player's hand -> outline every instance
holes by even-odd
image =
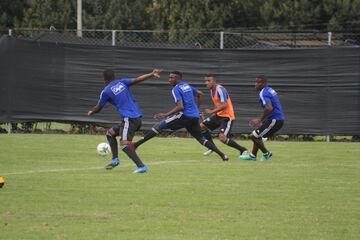
[[[249,121],[249,125],[252,127],[259,127],[257,126],[261,125],[262,122],[261,119],[253,119]]]
[[[200,119],[199,117],[200,121],[200,122],[204,121],[205,117],[205,115],[202,111],[200,114]]]
[[[154,76],[158,78],[160,78],[160,74],[162,71],[162,69],[154,69],[152,73],[153,75]]]
[[[93,114],[93,111],[88,111],[87,115],[90,116]]]
[[[157,113],[159,114],[155,114],[154,117],[155,119],[160,120],[165,118],[166,116],[166,114],[162,113]]]

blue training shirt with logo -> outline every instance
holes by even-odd
[[[180,82],[172,89],[172,93],[176,104],[178,101],[182,101],[183,103],[184,108],[182,112],[185,116],[199,118],[200,114],[195,100],[195,96],[198,92],[198,90],[190,85],[184,82]]]
[[[123,78],[125,79],[113,80],[107,85],[102,92],[98,103],[102,107],[108,102],[114,106],[120,114],[122,118],[138,118],[142,116],[141,111],[129,89],[129,88],[132,83],[133,79],[127,78]]]
[[[276,120],[284,120],[285,118],[284,113],[283,113],[280,101],[276,91],[271,88],[267,86],[266,86],[259,92],[261,107],[262,105],[263,109],[266,104],[271,103],[273,108],[272,112],[266,117],[269,120],[275,119]]]

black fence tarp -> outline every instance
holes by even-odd
[[[147,129],[158,121],[151,118],[155,113],[167,111],[174,106],[171,90],[168,80],[168,71],[177,70],[183,72],[183,80],[195,86],[206,93],[202,109],[212,105],[203,81],[203,75],[207,73],[217,74],[218,82],[226,87],[232,99],[237,117],[234,127],[234,132],[249,133],[252,129],[248,125],[249,120],[260,115],[262,110],[258,101],[258,94],[254,88],[255,75],[262,73],[268,77],[270,85],[279,93],[286,117],[286,124],[280,133],[287,134],[360,135],[360,48],[279,49],[217,50],[193,49],[165,49],[129,48],[48,43],[2,37],[0,43],[0,122],[39,121],[75,121],[91,123],[112,124],[120,121],[120,117],[111,106],[106,107],[102,112],[92,117],[86,115],[87,111],[96,104],[100,93],[104,86],[102,80],[102,71],[106,68],[114,68],[118,78],[133,77],[149,72],[154,68],[162,68],[164,72],[160,79],[152,79],[132,87],[132,91],[143,112],[143,128]]]

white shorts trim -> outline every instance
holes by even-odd
[[[129,118],[124,118],[124,124],[125,122],[122,134],[122,141],[127,141],[127,137],[129,128]]]
[[[274,127],[276,123],[276,119],[272,119],[272,120],[269,126],[260,133],[258,135],[255,129],[252,133],[256,138],[261,138],[267,133]]]
[[[172,116],[171,117],[166,119],[165,122],[166,123],[168,124],[169,123],[175,120],[180,118],[183,114],[182,112],[181,112],[177,114]]]
[[[232,121],[230,119],[227,123],[226,129],[224,131],[224,135],[227,136],[228,136],[228,134],[231,128]]]

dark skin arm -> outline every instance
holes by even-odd
[[[158,69],[154,69],[151,73],[145,74],[138,77],[134,79],[133,80],[131,84],[132,85],[134,85],[151,78],[154,77],[155,77],[159,78],[162,70]],[[89,111],[88,111],[87,115],[90,116],[97,113],[101,111],[102,107],[98,104],[97,104]]]
[[[261,118],[253,119],[249,122],[250,125],[255,127],[260,125],[273,110],[273,107],[271,103],[269,103],[264,106],[264,110],[260,117]]]
[[[214,114],[225,109],[227,106],[227,102],[224,102],[222,103],[217,107],[211,110],[212,109],[206,109],[203,111],[207,114]]]
[[[154,77],[160,78],[160,74],[162,70],[158,69],[154,69],[151,73],[145,74],[138,77],[134,79],[133,80],[131,84],[132,85],[134,85],[151,78]]]
[[[199,108],[202,102],[202,98],[204,94],[202,93],[204,92],[198,91],[195,96],[196,103]]]
[[[165,118],[169,116],[179,112],[183,110],[184,108],[183,106],[183,102],[182,101],[178,101],[176,104],[176,106],[168,112],[166,113],[159,113],[155,115],[154,116],[155,119],[160,120]]]
[[[101,111],[102,107],[98,104],[94,106],[87,114],[89,116],[90,116],[97,113]]]

